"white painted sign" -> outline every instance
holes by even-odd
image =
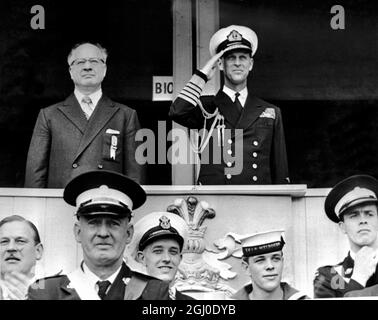
[[[173,76],[153,76],[153,88],[152,101],[172,101],[173,97]]]

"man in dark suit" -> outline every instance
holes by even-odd
[[[86,171],[101,169],[114,171],[124,174],[140,183],[144,183],[144,168],[136,161],[135,154],[137,144],[135,140],[135,135],[140,126],[136,111],[124,105],[114,102],[102,93],[101,84],[106,74],[106,67],[107,51],[98,44],[84,43],[74,46],[68,57],[69,71],[75,86],[74,92],[64,101],[41,110],[37,119],[30,145],[27,160],[25,182],[25,187],[50,188],[64,188],[68,181],[77,175]]]
[[[206,133],[201,136],[201,144],[196,151],[201,154],[201,166],[198,183],[203,184],[284,184],[289,183],[286,147],[280,108],[249,94],[247,87],[247,78],[253,67],[253,56],[256,52],[258,40],[254,31],[246,27],[233,25],[217,31],[210,40],[210,59],[201,70],[197,70],[171,106],[169,114],[172,119],[182,125],[192,129],[207,129]],[[223,73],[224,87],[214,96],[200,96],[207,81],[214,76],[217,64]]]
[[[373,292],[374,290],[363,289],[378,285],[378,213],[377,209],[378,181],[373,177],[366,175],[354,175],[340,182],[332,188],[325,201],[325,211],[329,219],[338,224],[341,230],[347,237],[349,242],[350,250],[347,256],[343,261],[336,265],[329,265],[318,268],[314,281],[314,298],[328,298],[350,296],[359,296]]]
[[[146,194],[139,184],[123,175],[109,171],[90,171],[78,176],[68,183],[64,191],[64,199],[68,204],[76,206],[77,221],[74,226],[74,232],[76,240],[81,246],[83,251],[83,261],[77,269],[66,275],[60,275],[39,280],[29,289],[28,297],[32,300],[128,300],[142,299],[151,300],[168,300],[168,284],[160,280],[153,278],[146,274],[131,271],[123,259],[123,255],[126,245],[130,242],[133,235],[133,227],[130,221],[133,209],[140,207],[146,201]]]
[[[182,252],[186,244],[188,233],[188,226],[183,218],[174,213],[166,212],[153,212],[146,215],[135,223],[133,239],[127,249],[129,263],[133,263],[136,269],[140,268],[148,274],[168,283],[170,287],[169,296],[171,300],[194,300],[193,298],[177,290],[175,286],[175,277],[182,259]]]

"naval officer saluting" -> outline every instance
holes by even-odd
[[[201,155],[201,166],[198,180],[199,184],[217,185],[266,184],[286,184],[290,182],[289,178],[285,139],[281,111],[278,107],[254,96],[247,86],[248,75],[252,72],[254,62],[253,57],[257,50],[258,40],[256,33],[251,29],[245,26],[231,25],[216,32],[210,40],[209,48],[211,57],[201,70],[196,70],[191,79],[181,91],[170,107],[169,116],[178,123],[190,129],[205,129],[201,139],[201,144],[196,152]],[[222,71],[224,85],[215,96],[201,96],[207,81],[213,77],[217,67]]]
[[[29,289],[29,299],[78,300],[123,300],[139,299],[148,300],[168,300],[168,284],[144,274],[131,271],[124,261],[123,255],[126,245],[131,241],[133,234],[133,227],[130,221],[133,209],[139,208],[146,201],[146,194],[140,185],[125,176],[118,173],[107,171],[89,171],[73,179],[66,187],[64,191],[64,200],[71,205],[76,205],[76,210],[77,221],[74,226],[74,233],[76,241],[81,245],[83,252],[83,261],[77,269],[71,273],[43,279],[45,284],[33,287],[40,289]]]

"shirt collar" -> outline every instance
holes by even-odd
[[[239,95],[239,100],[242,106],[244,107],[248,94],[248,90],[246,86],[244,89],[243,89],[239,92],[240,96]],[[224,85],[223,88],[223,92],[230,97],[230,98],[234,103],[235,99],[235,95],[236,91],[233,90]]]
[[[101,279],[89,269],[87,265],[83,262],[83,271],[87,278],[92,288],[94,288],[96,291],[97,293],[97,282],[100,281],[109,281],[111,284],[112,285],[115,279],[119,273],[122,267],[122,263],[121,265],[112,275],[105,279]]]
[[[102,91],[101,87],[100,89],[93,93],[87,96],[91,98],[93,106],[93,108],[95,108],[100,99],[102,95]],[[74,94],[80,104],[82,100],[85,95],[82,93],[76,88],[75,87]]]

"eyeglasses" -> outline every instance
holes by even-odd
[[[95,66],[97,66],[102,63],[105,64],[105,62],[103,59],[97,58],[83,58],[81,59],[76,59],[69,65],[72,66],[76,66],[80,67],[85,65],[87,61],[88,61],[90,65]]]

